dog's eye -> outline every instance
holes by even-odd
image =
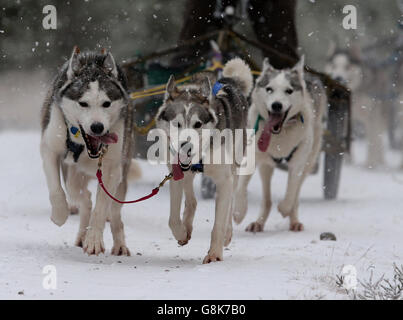
[[[110,107],[111,103],[110,101],[105,101],[102,106],[105,108],[106,108]]]
[[[284,92],[286,92],[286,94],[290,95],[294,92],[293,91],[292,89],[288,89]]]
[[[272,93],[273,91],[273,89],[271,87],[267,87],[266,90],[268,93]]]
[[[81,101],[80,100],[79,105],[82,107],[88,107],[88,103]]]
[[[201,128],[202,124],[200,121],[198,121],[194,124],[194,128],[196,129]]]

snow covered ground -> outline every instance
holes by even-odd
[[[288,231],[288,221],[283,219],[274,206],[264,232],[260,234],[245,233],[244,229],[257,215],[261,193],[259,178],[256,174],[250,185],[249,212],[243,224],[235,227],[233,241],[225,252],[224,262],[202,265],[201,261],[208,249],[214,214],[214,200],[202,200],[200,196],[200,176],[196,181],[196,190],[199,200],[192,239],[186,247],[179,247],[168,229],[168,187],[164,187],[156,198],[134,205],[124,206],[123,213],[127,241],[132,257],[115,257],[108,254],[89,257],[73,244],[78,226],[78,216],[71,216],[65,225],[59,228],[50,221],[50,206],[39,154],[39,133],[3,131],[0,135],[1,154],[0,179],[0,298],[13,299],[253,299],[343,299],[348,297],[335,286],[336,275],[340,275],[343,265],[355,265],[359,279],[368,279],[371,270],[378,276],[392,274],[392,262],[403,263],[403,196],[403,173],[396,170],[369,170],[357,166],[344,166],[339,200],[328,202],[323,200],[321,188],[322,174],[310,177],[304,185],[301,196],[300,215],[306,231],[294,233]],[[143,179],[130,185],[128,198],[136,198],[149,192],[167,171],[165,166],[153,167],[142,161]],[[57,290],[45,290],[42,285],[43,277],[42,271],[45,265],[55,265],[57,272]],[[273,183],[273,198],[276,205],[285,191],[286,173],[276,172]],[[319,241],[320,234],[327,231],[335,233],[338,241]],[[398,154],[388,153],[388,161],[391,167],[397,167],[400,160]],[[359,163],[364,161],[364,145],[358,145],[354,151]],[[105,243],[108,251],[113,243],[108,227],[105,231]]]

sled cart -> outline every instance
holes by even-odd
[[[149,130],[155,127],[155,116],[162,103],[166,84],[169,78],[173,74],[178,83],[184,83],[190,79],[191,75],[204,70],[215,71],[220,76],[221,67],[225,62],[234,57],[240,57],[248,63],[255,77],[260,74],[258,65],[253,58],[253,50],[263,50],[279,57],[293,64],[297,62],[295,58],[285,55],[262,43],[247,38],[233,30],[233,20],[228,22],[224,28],[198,37],[182,43],[171,48],[143,56],[139,55],[124,64],[123,68],[127,75],[129,88],[135,107],[136,157],[146,159],[148,147],[155,142],[148,142],[146,137]],[[324,153],[323,182],[324,198],[329,200],[337,197],[340,181],[343,158],[345,153],[349,152],[351,131],[350,120],[350,91],[342,85],[325,74],[316,71],[306,66],[305,70],[319,78],[326,88],[328,97],[328,109],[324,120],[325,124],[322,149]],[[211,42],[211,50],[204,55],[196,57],[190,66],[182,66],[172,63],[172,57],[203,41]],[[202,198],[213,198],[215,194],[215,186],[208,178],[203,176],[202,183]],[[278,167],[287,171],[287,164],[279,163]]]

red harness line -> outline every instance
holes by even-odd
[[[164,180],[162,181],[158,187],[154,188],[150,194],[138,199],[130,201],[122,201],[116,198],[112,195],[109,193],[104,184],[102,178],[102,173],[101,169],[98,169],[96,175],[99,184],[106,194],[113,200],[121,204],[129,204],[143,201],[148,199],[158,194],[160,187],[162,187],[165,182],[171,178],[171,175],[166,176]]]

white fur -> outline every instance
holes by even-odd
[[[278,158],[288,157],[296,146],[299,146],[288,165],[288,181],[286,195],[277,208],[284,217],[290,216],[290,230],[299,231],[304,229],[298,218],[298,203],[300,190],[305,177],[309,174],[316,163],[320,149],[322,136],[322,116],[326,103],[324,93],[320,105],[313,105],[312,98],[306,90],[305,84],[302,92],[285,95],[280,92],[291,85],[286,81],[285,72],[291,72],[287,70],[282,72],[268,84],[273,87],[273,93],[268,95],[264,89],[256,87],[252,95],[252,103],[248,117],[248,128],[254,128],[257,119],[259,114],[267,120],[268,115],[272,102],[279,100],[288,108],[289,114],[279,135],[272,134],[270,145],[266,152],[261,152],[256,145],[256,165],[259,169],[262,180],[263,194],[259,218],[248,226],[247,231],[258,232],[262,231],[271,209],[271,178],[276,164],[271,157]],[[234,214],[234,220],[239,224],[244,218],[247,211],[247,188],[252,175],[240,177],[235,197]],[[294,115],[300,113],[305,121],[287,121]],[[256,134],[256,142],[258,141],[265,123],[262,121]],[[300,63],[295,67],[303,78],[303,70]],[[270,66],[265,65],[263,69],[270,73]]]
[[[243,94],[248,97],[253,87],[253,77],[251,71],[249,67],[241,58],[235,58],[227,62],[223,70],[223,75],[226,77],[238,78],[238,80],[242,82],[243,86]]]
[[[88,107],[83,107],[77,102],[71,100],[65,97],[62,100],[61,107],[69,123],[76,126],[81,124],[86,132],[89,133],[91,132],[90,126],[95,122],[101,122],[104,126],[104,130],[103,134],[110,130],[110,126],[117,121],[121,109],[124,105],[122,100],[112,101],[111,106],[107,108],[102,107],[103,102],[110,101],[106,93],[100,90],[98,81],[94,81],[89,84],[89,89],[83,96],[80,101],[88,103]]]
[[[96,196],[96,202],[94,210],[92,210],[91,194],[87,188],[89,180],[95,177],[98,160],[90,159],[85,149],[75,163],[70,152],[65,159],[66,147],[66,135],[67,129],[65,119],[69,122],[69,126],[81,124],[89,133],[89,128],[92,122],[98,121],[103,123],[106,131],[114,132],[119,136],[118,143],[110,145],[108,152],[103,159],[103,180],[110,192],[120,199],[124,199],[126,191],[126,179],[123,175],[124,158],[129,155],[123,154],[124,120],[118,117],[123,106],[123,100],[114,101],[109,108],[103,108],[102,103],[108,99],[106,94],[99,87],[98,82],[92,82],[88,91],[81,99],[90,105],[84,109],[77,103],[65,98],[61,102],[60,106],[53,104],[50,108],[50,120],[42,136],[40,147],[44,170],[47,182],[52,210],[51,220],[59,226],[64,224],[70,213],[70,208],[75,207],[80,209],[80,225],[75,245],[82,246],[85,253],[97,255],[105,250],[103,239],[103,232],[107,217],[110,220],[114,243],[111,254],[117,255],[121,254],[126,255],[130,254],[125,242],[123,227],[120,214],[121,205],[112,202],[110,198],[99,187]],[[62,187],[60,176],[61,167],[65,174],[66,194]],[[82,136],[76,137],[70,136],[75,142],[84,144]],[[127,141],[131,142],[131,137],[127,137]]]

